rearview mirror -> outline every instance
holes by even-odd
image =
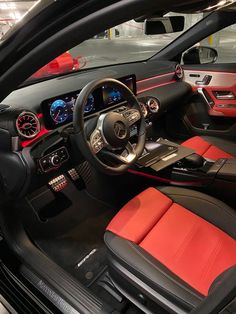
[[[168,17],[154,17],[146,19],[144,25],[145,34],[148,35],[162,34],[169,33],[179,32],[183,30],[184,28],[185,20],[184,16],[170,16]]]
[[[218,54],[216,50],[214,48],[202,46],[197,46],[199,47],[194,47],[185,52],[183,56],[183,63],[186,64],[208,64],[213,63],[217,60]]]

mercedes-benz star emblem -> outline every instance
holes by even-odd
[[[124,123],[119,121],[120,122],[115,122],[114,126],[114,130],[115,134],[119,139],[123,139],[125,138],[127,133],[125,124]]]

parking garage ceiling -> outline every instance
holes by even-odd
[[[14,0],[16,1],[2,1],[0,0],[0,29],[1,33],[5,33],[9,28],[22,18],[27,11],[37,2],[32,0],[28,1]]]

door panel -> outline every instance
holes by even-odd
[[[184,104],[180,107],[168,114],[166,118],[166,128],[168,132],[173,139],[185,140],[192,136],[198,135],[199,136],[214,136],[223,138],[231,140],[235,140],[236,136],[236,118],[226,117],[210,116],[208,113],[208,106],[203,100],[201,96],[197,93],[193,93],[193,94],[186,104]]]
[[[204,101],[208,104],[208,113],[210,116],[227,117],[236,117],[236,72],[228,72],[224,71],[222,66],[222,71],[204,70],[205,69],[193,70],[188,67],[185,71],[185,78],[186,82],[190,83],[194,92],[198,92],[202,96]]]
[[[212,64],[210,65],[193,65],[184,66],[185,79],[192,87],[193,94],[187,105],[186,105],[173,117],[168,118],[173,124],[173,118],[177,126],[175,129],[176,136],[180,138],[188,138],[189,136],[200,135],[215,136],[230,139],[235,139],[236,131],[236,64]]]
[[[236,130],[236,64],[212,64],[208,65],[189,65],[184,67],[184,79],[192,86],[193,96],[189,102],[182,120],[191,135],[205,135],[218,136],[228,138],[235,138]]]

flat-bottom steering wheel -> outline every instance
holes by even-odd
[[[120,174],[127,170],[141,155],[144,149],[146,136],[145,120],[138,100],[131,90],[121,82],[110,78],[105,79],[96,80],[86,85],[80,93],[75,103],[73,117],[74,137],[77,148],[82,153],[86,160],[90,162],[95,168],[107,174]],[[90,95],[97,89],[104,87],[104,86],[118,91],[126,102],[124,106],[122,106],[122,110],[113,109],[85,122],[84,117],[84,109]],[[136,135],[132,144],[130,142],[130,127],[135,124],[137,128]]]

